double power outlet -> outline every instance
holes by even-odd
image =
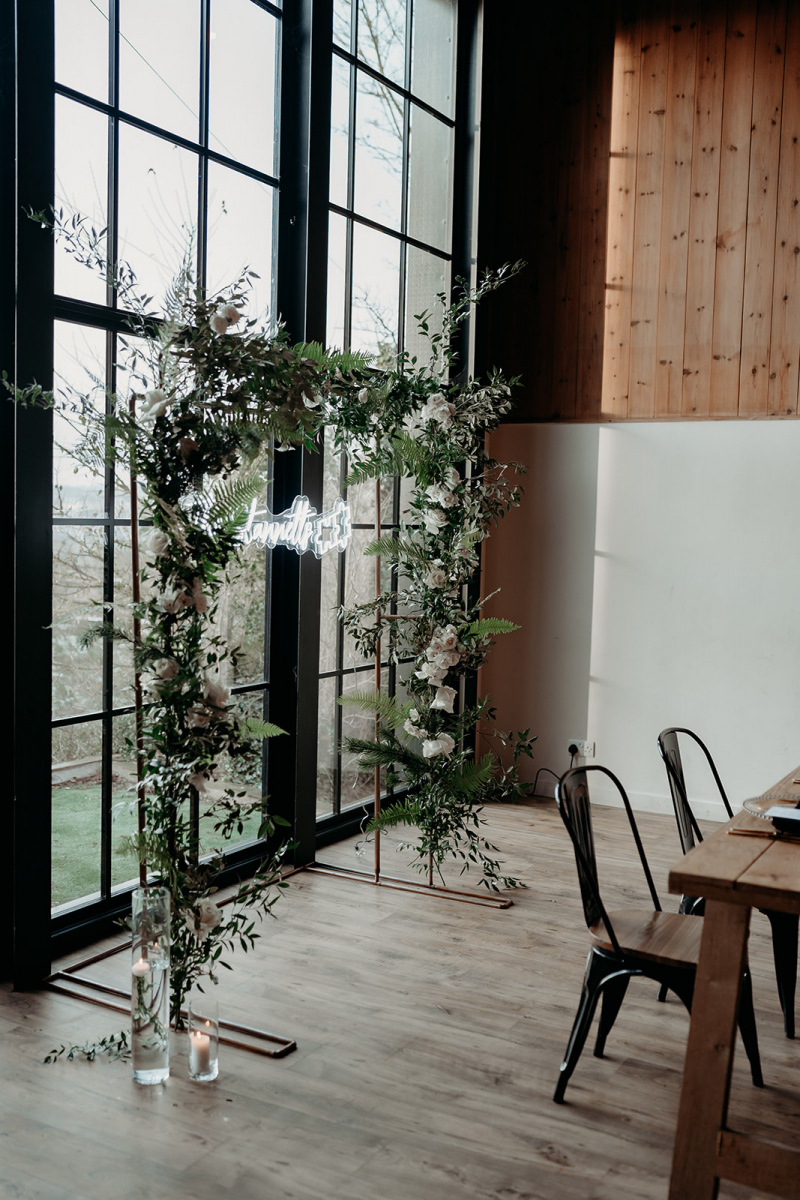
[[[595,742],[579,738],[569,738],[567,744],[567,753],[571,755],[574,754],[585,759],[593,758],[595,754]],[[572,749],[577,746],[577,750]]]

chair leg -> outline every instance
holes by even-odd
[[[770,922],[772,935],[773,953],[779,998],[784,1018],[785,1033],[787,1038],[795,1038],[795,1017],[794,1013],[798,954],[798,936],[800,917],[796,914],[762,910]]]
[[[738,1019],[739,1027],[746,1053],[750,1063],[752,1079],[754,1086],[763,1088],[764,1084],[761,1067],[753,1002],[752,985],[749,967],[743,973],[740,996]]]
[[[661,983],[657,996],[657,1001],[663,1003],[666,1001],[667,996],[669,988],[667,984]]]
[[[594,1052],[594,1056],[599,1058],[603,1057],[608,1034],[612,1028],[618,1014],[626,993],[630,976],[626,971],[609,978],[602,988],[602,1001],[598,1032]]]
[[[619,962],[606,957],[593,947],[588,956],[580,1002],[563,1060],[556,1089],[553,1098],[556,1103],[562,1103],[567,1084],[575,1068],[586,1041],[601,989],[606,978],[619,972]]]

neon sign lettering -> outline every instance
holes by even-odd
[[[258,509],[258,500],[253,501],[242,536],[245,546],[253,542],[272,548],[282,545],[295,549],[299,555],[309,550],[318,558],[332,550],[343,551],[353,533],[349,505],[340,497],[329,512],[318,514],[306,496],[297,496],[290,509],[276,515],[271,513],[268,508]]]

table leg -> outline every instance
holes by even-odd
[[[669,1193],[669,1200],[713,1200],[717,1196],[719,1180],[716,1175],[718,1134],[725,1126],[736,1035],[739,994],[750,920],[750,907],[709,900],[706,905],[683,1079]]]

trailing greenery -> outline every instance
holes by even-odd
[[[503,737],[496,752],[492,729],[487,732],[493,747],[477,764],[473,761],[476,736],[494,717],[487,697],[456,715],[461,679],[473,677],[492,647],[494,638],[518,629],[512,621],[481,617],[482,601],[470,599],[468,585],[478,571],[478,545],[505,514],[520,502],[522,465],[497,463],[487,453],[485,436],[509,410],[514,383],[495,370],[484,383],[460,374],[454,346],[456,332],[475,304],[522,268],[520,262],[486,275],[477,288],[469,289],[462,280],[455,304],[448,307],[445,295],[437,296],[437,322],[428,311],[415,317],[430,350],[425,359],[404,354],[376,380],[364,373],[357,399],[333,386],[324,404],[326,419],[351,461],[349,483],[400,475],[413,482],[413,496],[402,514],[399,534],[377,538],[364,551],[395,566],[393,584],[379,596],[342,610],[344,626],[364,658],[374,658],[380,640],[382,655],[397,663],[411,656],[415,668],[404,686],[410,701],[402,705],[364,692],[343,697],[341,702],[376,714],[379,732],[373,742],[351,737],[344,741],[364,769],[384,767],[389,781],[408,784],[408,799],[384,808],[370,827],[376,830],[401,823],[418,827],[418,868],[426,869],[430,859],[439,869],[450,856],[462,860],[462,869],[477,864],[486,887],[516,886],[516,881],[503,874],[493,848],[483,838],[480,814],[486,800],[523,795],[519,774],[520,757],[532,754],[530,734]],[[513,761],[506,765],[502,758],[510,743]]]

